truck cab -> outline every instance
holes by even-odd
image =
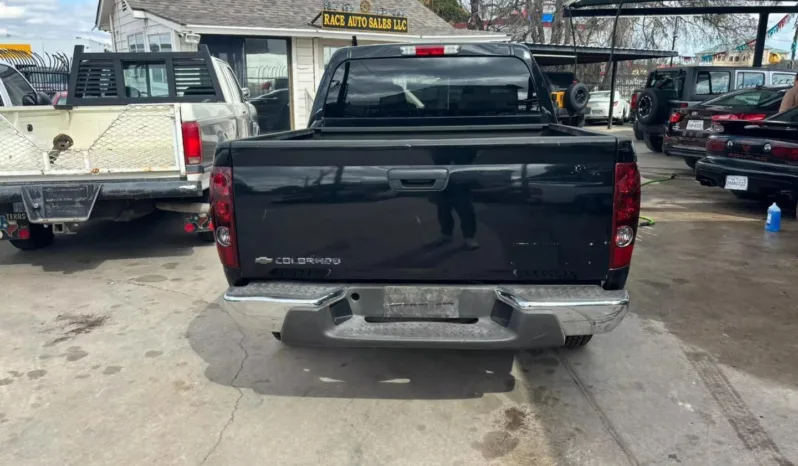
[[[46,104],[49,102],[41,102],[42,98],[24,76],[12,66],[6,64],[0,63],[0,107],[19,107],[29,105]]]

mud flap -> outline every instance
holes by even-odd
[[[22,198],[30,223],[51,223],[86,222],[90,217],[102,186],[98,184],[64,184],[42,186],[22,186]]]

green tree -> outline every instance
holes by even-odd
[[[447,22],[452,23],[464,22],[468,20],[470,16],[468,12],[461,5],[458,0],[420,0],[425,6]]]

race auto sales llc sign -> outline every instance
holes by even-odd
[[[353,8],[349,5],[338,6],[329,2],[325,2],[325,7],[321,14],[321,27],[333,29],[356,29],[362,31],[397,32],[407,32],[407,20],[404,16],[388,14],[371,14],[371,5],[367,0],[363,0],[360,4],[360,8],[361,12],[356,13]],[[380,11],[380,13],[388,13],[388,11]]]

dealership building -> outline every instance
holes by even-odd
[[[508,37],[503,34],[457,29],[439,17],[417,0],[354,0],[350,3],[318,0],[237,0],[224,4],[214,0],[99,0],[95,26],[110,33],[114,52],[196,51],[199,44],[207,45],[211,54],[228,62],[242,85],[250,90],[251,100],[260,113],[269,113],[260,120],[264,131],[305,128],[316,89],[329,59],[337,49],[351,44],[354,35],[359,45],[406,42],[450,43],[507,41]]]

